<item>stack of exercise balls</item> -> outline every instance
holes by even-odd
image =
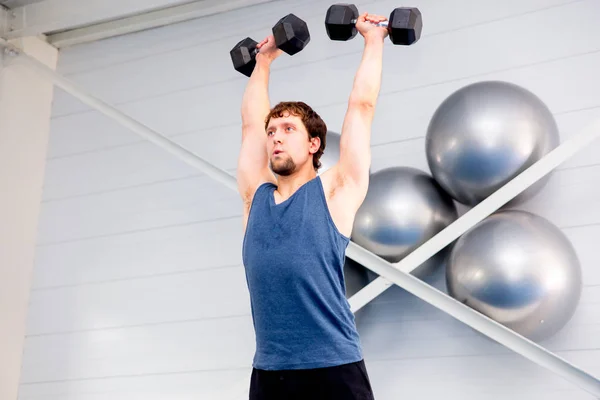
[[[425,151],[430,173],[409,167],[398,166],[372,172],[367,196],[356,216],[351,238],[357,244],[393,263],[400,261],[408,254],[459,218],[456,204],[469,208],[475,206],[558,146],[559,142],[558,128],[551,112],[537,96],[524,88],[507,82],[487,81],[468,85],[452,93],[439,106],[431,118],[426,134]],[[571,243],[558,227],[539,215],[518,210],[518,205],[539,194],[552,175],[545,176],[503,207],[470,229],[444,250],[413,271],[414,276],[424,278],[444,268],[449,295],[531,340],[539,341],[553,336],[570,320],[578,304],[582,288],[582,274],[579,260]]]

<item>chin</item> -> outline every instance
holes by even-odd
[[[275,172],[275,173],[280,176],[288,176],[292,175],[294,171],[290,170],[279,170]]]
[[[274,168],[272,169],[274,173],[280,176],[288,176],[292,174],[295,170],[296,169],[288,168],[281,167],[279,168]]]
[[[272,162],[271,164],[271,168],[274,173],[280,176],[288,176],[292,174],[296,171],[296,166],[293,161],[288,159],[288,160],[276,162]]]

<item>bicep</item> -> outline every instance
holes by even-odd
[[[373,116],[373,107],[366,105],[350,104],[343,123],[340,141],[340,150],[339,173],[343,175],[344,179],[352,182],[356,185],[361,186],[368,181],[369,173],[371,162],[371,150],[370,146],[371,136],[371,128]]]
[[[237,181],[240,194],[245,202],[250,201],[253,194],[257,187],[264,182],[273,180],[273,176],[268,167],[268,159],[266,149],[266,134],[259,129],[246,128],[243,133],[242,138],[243,138],[237,165]]]

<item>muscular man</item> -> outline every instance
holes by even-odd
[[[268,94],[270,63],[281,54],[271,35],[260,43],[255,66],[242,100],[242,143],[237,172],[238,187],[244,203],[244,224],[243,256],[256,338],[256,348],[250,385],[250,400],[374,399],[353,315],[346,299],[343,272],[346,249],[356,213],[367,193],[369,179],[371,127],[381,82],[383,41],[387,34],[387,29],[373,25],[387,18],[363,13],[355,25],[364,39],[364,52],[354,82],[341,132],[339,162],[321,175],[317,175],[326,142],[326,124],[311,107],[301,102],[283,102],[270,109]]]

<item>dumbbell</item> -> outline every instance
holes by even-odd
[[[303,50],[310,40],[310,34],[307,25],[304,21],[293,14],[288,14],[277,22],[271,30],[275,39],[275,43],[277,47],[289,55],[293,55]],[[260,50],[256,48],[259,43],[248,37],[236,44],[230,52],[231,58],[235,69],[246,76],[250,77],[256,65],[256,56]]]
[[[396,45],[410,45],[416,42],[420,39],[422,28],[422,18],[421,13],[418,8],[399,7],[392,11],[388,20],[377,24],[379,26],[387,27],[391,41]],[[358,8],[353,4],[334,4],[328,8],[325,20],[326,30],[328,35],[331,40],[344,41],[350,40],[356,36],[357,32],[355,25],[359,16]]]

